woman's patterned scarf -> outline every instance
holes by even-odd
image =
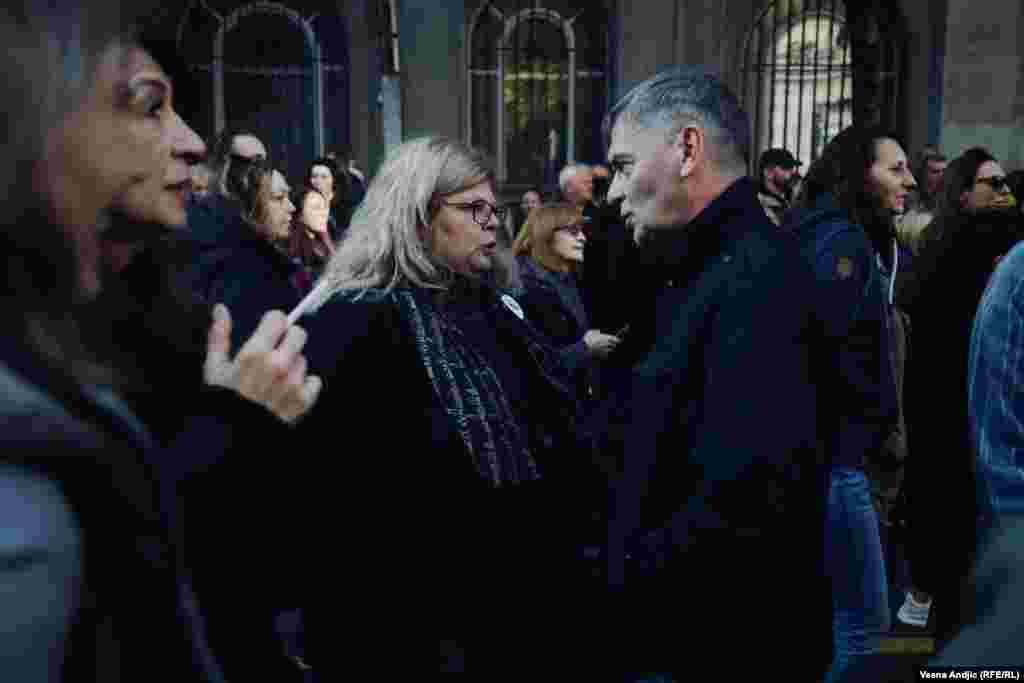
[[[508,402],[498,377],[483,356],[475,350],[455,323],[433,299],[434,293],[401,288],[391,295],[398,307],[401,317],[413,335],[419,355],[443,407],[466,447],[480,475],[497,488],[539,478],[537,467],[525,434]]]

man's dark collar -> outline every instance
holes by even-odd
[[[656,268],[673,268],[689,263],[701,262],[720,252],[726,243],[737,239],[752,227],[750,220],[736,220],[747,213],[758,220],[768,221],[757,199],[755,182],[747,176],[737,180],[715,199],[689,223],[684,226],[649,233],[649,241],[644,246],[648,262]]]
[[[783,206],[788,207],[790,201],[785,196],[776,192],[768,187],[767,183],[763,182],[760,185],[759,192],[767,195],[779,201]]]

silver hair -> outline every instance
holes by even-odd
[[[434,200],[457,193],[492,179],[492,169],[481,153],[454,139],[437,136],[428,136],[404,142],[390,154],[369,186],[365,198],[354,213],[351,223],[319,282],[324,285],[310,307],[314,310],[340,291],[358,291],[360,295],[371,288],[387,291],[399,286],[411,286],[446,291],[454,274],[433,256],[429,240],[424,240],[423,229],[431,224],[436,208]]]
[[[564,167],[560,172],[558,180],[559,186],[562,192],[566,192],[570,180],[578,174],[585,171],[590,170],[590,166],[583,164],[571,164]]]
[[[703,128],[712,144],[708,155],[722,168],[744,172],[749,164],[751,140],[749,120],[735,95],[717,76],[701,68],[681,66],[668,69],[637,85],[612,108],[604,120],[603,131],[607,140],[616,123],[621,120],[642,128],[664,128],[668,137],[674,137],[686,124],[695,124]]]

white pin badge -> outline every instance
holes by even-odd
[[[503,294],[501,299],[505,306],[517,316],[521,320],[525,320],[525,316],[523,310],[516,300],[507,294]]]

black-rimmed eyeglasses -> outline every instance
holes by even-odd
[[[507,207],[498,207],[482,200],[470,203],[453,203],[441,201],[439,203],[444,206],[448,206],[454,208],[464,211],[471,211],[473,219],[478,224],[483,227],[488,227],[492,216],[496,217],[499,223],[504,220],[507,212]]]

